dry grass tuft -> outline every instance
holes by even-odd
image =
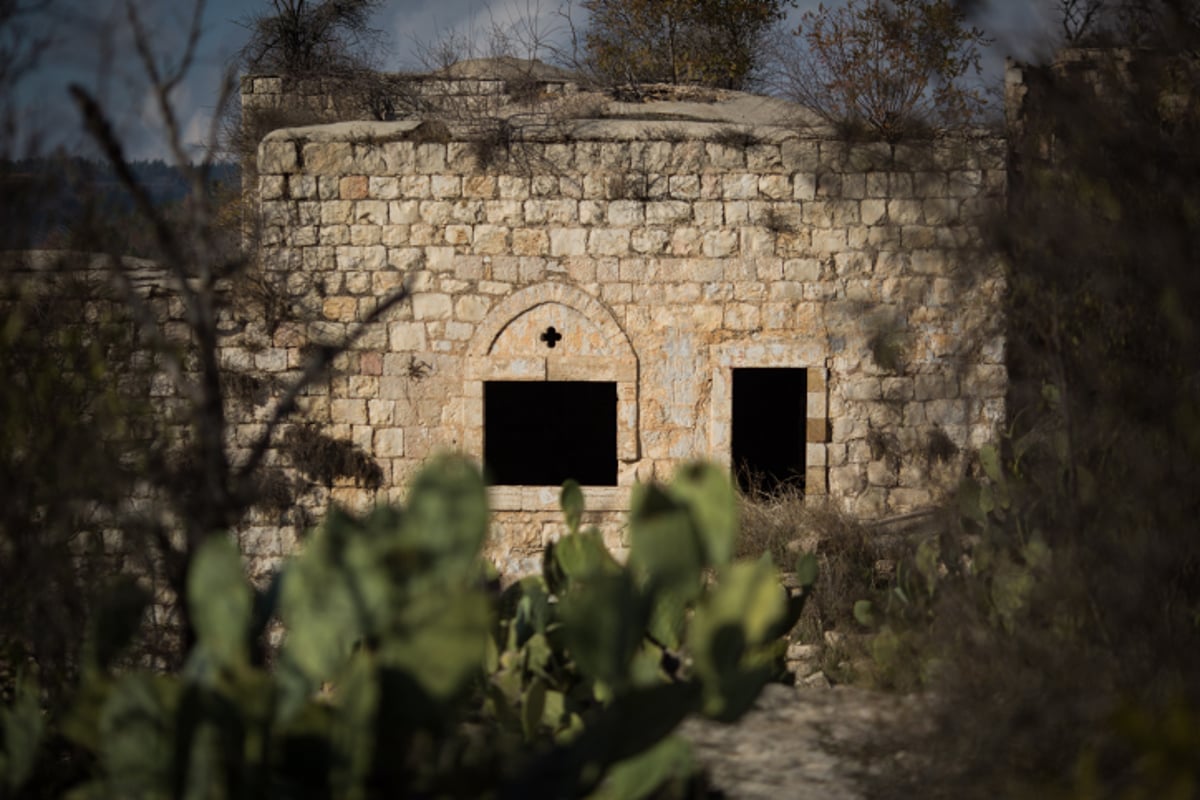
[[[858,633],[863,629],[854,620],[853,608],[856,602],[874,595],[880,582],[886,582],[887,576],[880,573],[880,564],[887,563],[882,541],[865,526],[823,500],[807,499],[799,488],[786,486],[775,493],[753,490],[741,496],[741,531],[735,552],[738,558],[756,558],[767,552],[781,569],[788,571],[803,552],[816,552],[820,570],[817,582],[793,637],[806,643],[825,645],[827,631]]]

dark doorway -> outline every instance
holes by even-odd
[[[732,422],[732,463],[739,486],[743,491],[758,490],[775,493],[784,485],[804,489],[807,401],[807,370],[792,368],[737,368],[732,370],[733,378]]]
[[[570,477],[584,485],[616,486],[617,392],[614,382],[501,382],[484,383],[484,460],[490,483],[498,485],[560,485]]]

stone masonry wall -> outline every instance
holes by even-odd
[[[358,76],[350,78],[295,78],[267,75],[249,75],[241,79],[241,102],[244,119],[259,116],[282,119],[302,118],[309,122],[333,123],[355,119],[371,120],[392,115],[403,116],[423,110],[435,109],[454,112],[460,115],[491,113],[510,102],[514,94],[533,92],[542,97],[562,96],[579,90],[574,81],[549,79],[540,76],[536,79],[515,68],[511,76],[470,79],[447,79],[436,75],[372,74],[370,81]]]
[[[964,137],[906,144],[857,144],[775,128],[660,121],[575,121],[514,136],[501,145],[455,129],[409,121],[331,125],[274,131],[260,145],[261,268],[306,323],[254,324],[228,341],[225,363],[281,376],[299,370],[306,346],[343,337],[387,295],[407,285],[413,296],[360,338],[340,361],[338,374],[304,398],[304,417],[371,456],[382,469],[382,486],[372,491],[343,479],[327,498],[352,507],[401,497],[406,481],[428,456],[445,448],[483,455],[483,385],[489,380],[605,380],[617,384],[617,487],[584,487],[592,522],[620,549],[622,517],[634,482],[668,477],[677,464],[697,456],[730,463],[731,370],[740,367],[796,367],[808,370],[808,393],[797,401],[807,417],[806,491],[869,519],[935,504],[956,483],[973,450],[995,436],[1004,416],[1005,373],[1000,304],[1003,283],[997,257],[983,249],[981,226],[1004,206],[1004,141]],[[504,487],[491,490],[496,526],[488,552],[505,573],[534,569],[547,540],[562,534],[556,487]],[[234,436],[248,440],[267,412],[265,405],[241,419]],[[538,336],[551,325],[565,338],[552,350]]]

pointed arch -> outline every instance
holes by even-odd
[[[608,308],[594,297],[576,287],[560,283],[545,283],[518,290],[493,307],[478,327],[468,347],[464,391],[467,406],[464,445],[469,453],[483,458],[485,430],[484,387],[489,381],[608,382],[616,384],[616,460],[629,465],[639,458],[638,425],[638,361],[629,338]],[[618,486],[633,485],[633,470],[618,468]]]

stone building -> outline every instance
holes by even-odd
[[[567,476],[583,482],[588,514],[616,550],[622,545],[622,520],[635,482],[665,478],[685,459],[704,458],[759,474],[768,486],[782,481],[867,519],[929,507],[956,484],[974,449],[995,437],[1004,417],[1005,372],[999,260],[984,247],[983,227],[1005,206],[1005,147],[1002,138],[968,134],[895,144],[846,141],[799,110],[777,100],[727,93],[617,103],[557,79],[523,84],[467,78],[441,79],[421,96],[472,98],[468,104],[436,103],[396,120],[343,122],[273,130],[258,149],[259,267],[265,283],[278,288],[298,319],[251,324],[224,347],[226,364],[281,375],[298,371],[308,346],[345,337],[389,294],[407,287],[412,296],[363,332],[337,364],[339,372],[304,398],[303,417],[372,458],[381,471],[377,490],[340,478],[325,498],[353,507],[402,496],[405,482],[428,456],[442,449],[461,450],[488,465],[495,530],[488,554],[508,574],[533,569],[547,540],[562,533],[558,489]],[[242,83],[246,110],[285,104],[289,89],[280,78],[254,77]],[[250,436],[265,411],[248,411],[236,429]],[[265,523],[246,535],[271,538]]]

